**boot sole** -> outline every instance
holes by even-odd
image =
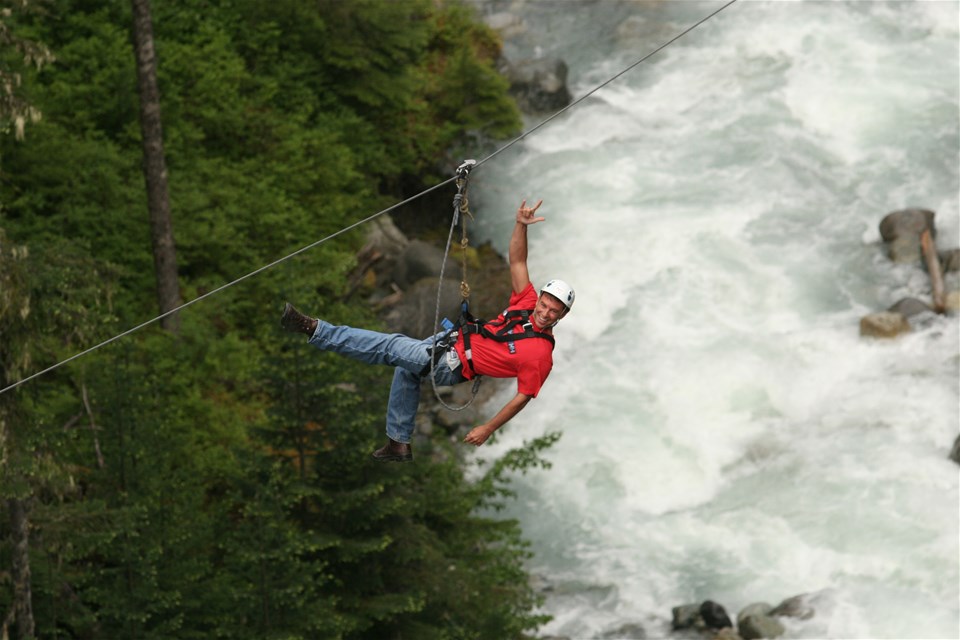
[[[373,459],[379,462],[409,462],[413,460],[412,454],[402,455],[391,455],[379,456],[374,453],[370,455]]]

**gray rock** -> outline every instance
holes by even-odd
[[[644,628],[639,623],[627,623],[612,631],[603,633],[600,638],[614,640],[645,640],[647,637]]]
[[[745,618],[754,615],[769,615],[769,612],[773,609],[772,605],[765,603],[754,603],[744,607],[738,614],[737,619],[738,627]]]
[[[960,434],[954,441],[953,447],[949,456],[949,459],[960,465]]]
[[[393,272],[398,259],[410,242],[389,216],[381,216],[372,222],[366,237],[366,245],[357,253],[357,265],[348,277],[351,291],[364,284],[371,285],[378,289],[389,289],[393,283]],[[381,298],[385,294],[381,291],[374,295],[371,301]]]
[[[435,277],[439,277],[444,255],[443,249],[421,240],[411,240],[399,255],[393,274],[394,281],[403,289],[407,289],[421,279]]]
[[[930,229],[932,237],[936,235],[934,220],[935,215],[933,211],[918,209],[906,209],[893,212],[884,217],[881,222],[879,228],[882,238],[887,244],[891,259],[898,263],[910,263],[922,261],[922,254],[920,244],[920,236],[925,229]]]
[[[394,257],[400,254],[409,243],[408,239],[396,225],[390,216],[381,216],[373,221],[367,236],[367,242],[372,248],[389,257]]]
[[[567,86],[568,67],[564,61],[556,58],[525,59],[516,63],[505,61],[500,70],[510,83],[510,94],[515,98],[520,109],[527,113],[553,112],[570,104],[572,97]]]
[[[908,318],[927,312],[933,312],[933,309],[926,303],[916,298],[908,297],[900,300],[889,308],[887,311],[893,313],[898,313]]]
[[[738,622],[738,631],[743,640],[758,640],[764,638],[777,638],[785,633],[785,626],[775,619],[767,615],[757,613],[746,616],[743,620]]]
[[[425,338],[432,335],[436,314],[438,278],[426,278],[418,281],[403,294],[383,318],[390,332],[397,332],[413,337]],[[459,316],[459,306],[460,300],[459,281],[445,277],[441,294],[441,318],[446,317],[454,322]]]
[[[672,628],[675,630],[686,629],[703,625],[703,621],[700,615],[700,604],[686,604],[672,608]]]
[[[939,255],[943,268],[944,273],[953,272],[960,272],[960,249],[954,249],[943,252]]]
[[[795,618],[802,619],[809,619],[815,616],[815,610],[814,606],[820,598],[821,594],[817,593],[811,594],[803,594],[789,598],[783,601],[772,610],[769,615]]]

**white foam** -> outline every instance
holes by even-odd
[[[949,637],[957,634],[960,519],[957,468],[945,458],[960,425],[960,333],[957,318],[938,318],[895,342],[866,341],[858,337],[858,318],[906,296],[927,297],[929,281],[920,266],[892,266],[879,245],[878,223],[885,213],[908,205],[935,208],[941,249],[957,245],[960,205],[957,3],[739,3],[642,70],[605,90],[507,155],[503,164],[487,165],[477,190],[483,232],[503,249],[519,199],[543,198],[547,223],[530,229],[530,267],[534,280],[562,276],[577,287],[577,307],[558,327],[555,369],[539,397],[478,456],[493,456],[541,433],[561,428],[564,436],[547,455],[556,467],[517,478],[521,497],[508,513],[520,519],[536,553],[530,567],[555,585],[545,609],[558,617],[542,632],[591,638],[630,621],[662,629],[673,605],[713,598],[730,608],[826,590],[815,620],[791,623],[787,637]],[[684,17],[711,4],[636,4],[646,18]],[[600,25],[610,3],[564,4],[566,12],[585,7]],[[591,79],[613,66],[598,60]]]

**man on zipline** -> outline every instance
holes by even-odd
[[[485,323],[468,321],[446,340],[453,345],[439,343],[447,332],[422,340],[399,334],[387,334],[344,326],[337,326],[303,315],[287,302],[280,324],[285,330],[307,334],[310,343],[322,351],[331,351],[370,364],[383,364],[396,367],[386,417],[387,444],[374,452],[372,458],[383,462],[412,460],[411,440],[420,398],[421,381],[433,371],[437,385],[450,386],[483,375],[499,378],[517,378],[517,394],[489,421],[472,429],[463,441],[479,447],[498,429],[519,413],[538,392],[552,369],[553,327],[572,307],[575,296],[573,289],[562,280],[551,280],[537,293],[529,278],[527,263],[527,226],[546,220],[535,215],[543,200],[530,208],[524,200],[518,210],[509,246],[509,264],[513,291],[507,309],[496,319]],[[432,357],[434,343],[438,352]]]

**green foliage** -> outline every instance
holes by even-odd
[[[29,96],[25,98],[22,79],[24,74],[32,68],[39,69],[54,61],[54,56],[44,44],[31,38],[29,32],[17,20],[39,10],[44,0],[36,0],[32,3],[28,0],[22,0],[18,2],[5,2],[0,5],[0,133],[13,132],[17,139],[23,139],[27,122],[38,122],[42,114],[31,102]]]
[[[509,494],[509,475],[539,463],[545,440],[508,455],[478,483],[467,482],[453,455],[440,462],[422,454],[414,465],[377,465],[368,460],[381,435],[390,372],[320,354],[276,326],[283,299],[347,325],[376,326],[376,318],[345,285],[363,236],[355,230],[181,310],[182,330],[174,337],[151,325],[0,397],[0,496],[30,499],[34,608],[39,638],[325,638],[349,640],[410,637],[451,639],[522,638],[542,621],[522,567],[529,551],[515,522],[480,515]],[[500,44],[459,5],[430,1],[187,1],[153,5],[163,124],[182,293],[189,301],[351,224],[450,170],[449,154],[517,130],[519,117],[494,66]],[[25,75],[31,100],[45,115],[24,140],[0,135],[0,361],[4,385],[57,362],[154,315],[153,268],[143,183],[129,3],[62,0],[51,13],[20,22],[23,33],[55,51],[57,63]],[[0,505],[0,577],[10,558],[6,513]],[[0,616],[11,604],[11,588],[0,580]]]

